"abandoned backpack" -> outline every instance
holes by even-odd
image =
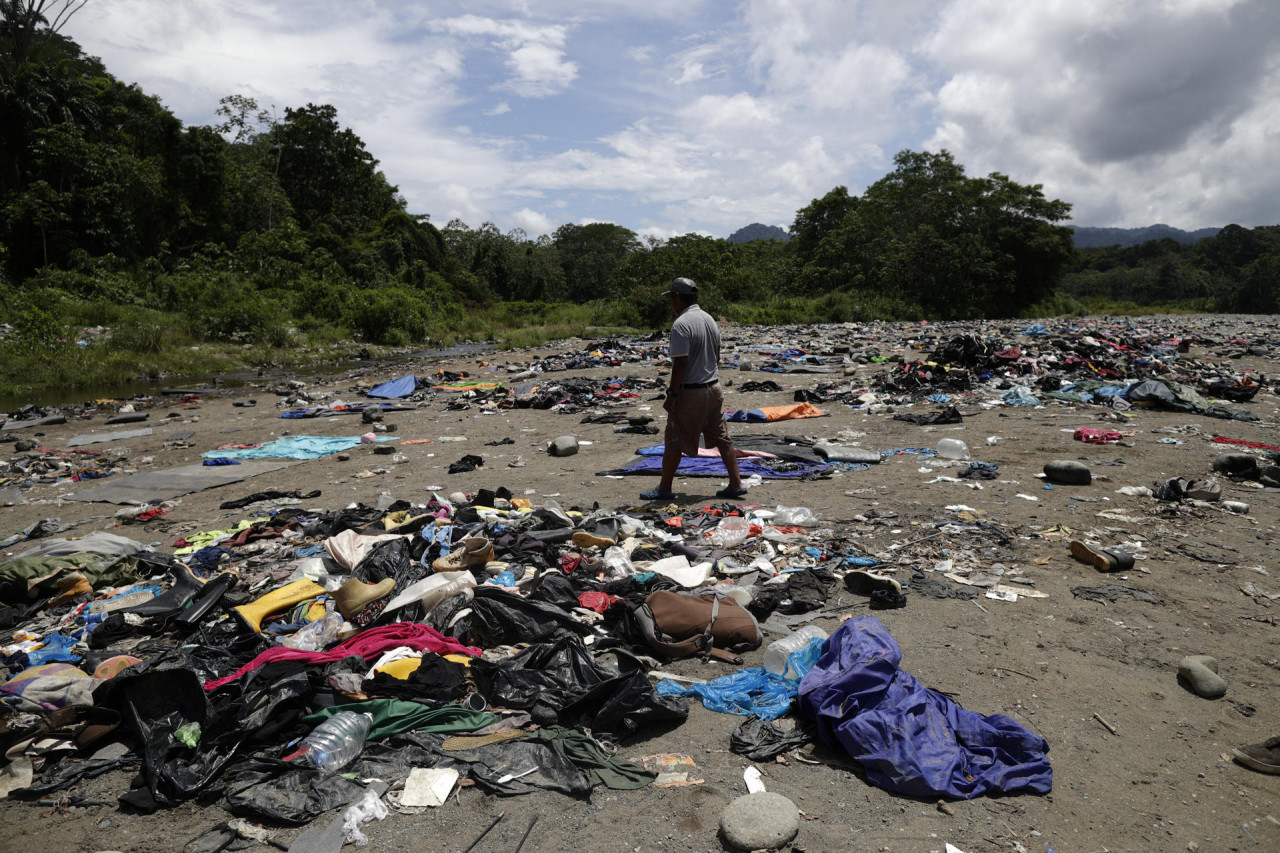
[[[650,646],[657,652],[671,658],[689,657],[694,655],[711,656],[727,662],[741,664],[741,658],[731,653],[755,649],[761,645],[762,637],[756,618],[731,598],[708,594],[700,595],[659,590],[649,595],[644,603],[634,611],[637,623]]]

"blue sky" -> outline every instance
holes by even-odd
[[[567,222],[611,221],[656,238],[692,232],[723,236],[752,221],[788,226],[798,208],[842,183],[856,194],[888,172],[897,151],[949,149],[973,176],[998,171],[1073,204],[1076,224],[1131,227],[1161,222],[1188,229],[1233,223],[1250,226],[1280,223],[1280,50],[1280,2],[1261,0],[580,0],[425,2],[358,0],[92,0],[64,29],[118,77],[156,95],[188,124],[212,123],[220,97],[242,93],[275,108],[328,102],[364,141],[415,213],[541,235]]]

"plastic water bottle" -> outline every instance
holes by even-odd
[[[825,639],[829,636],[823,629],[815,625],[807,625],[793,633],[770,643],[765,650],[763,666],[765,670],[776,675],[785,675],[788,659],[792,653],[803,648],[813,639]]]
[[[336,714],[318,726],[304,738],[301,757],[326,774],[337,772],[353,761],[360,754],[373,723],[373,716],[368,713],[359,713],[344,711]]]
[[[970,459],[970,453],[967,444],[962,440],[951,438],[944,438],[939,441],[937,449],[937,454],[941,457],[947,459],[962,460],[966,460]]]

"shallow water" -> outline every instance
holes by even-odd
[[[51,389],[22,396],[0,396],[0,412],[12,413],[25,406],[55,407],[102,399],[124,399],[162,395],[165,389],[187,389],[199,393],[234,393],[248,384],[272,383],[292,379],[305,380],[316,375],[341,373],[352,370],[399,364],[433,358],[447,358],[494,349],[491,343],[459,344],[450,348],[414,351],[390,359],[364,360],[355,359],[289,368],[268,369],[259,374],[258,370],[246,369],[241,371],[165,377],[159,380],[136,380],[88,388],[70,389]]]

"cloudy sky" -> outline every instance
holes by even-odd
[[[797,209],[841,183],[857,194],[888,172],[899,150],[950,150],[972,176],[999,171],[1073,204],[1075,224],[1132,227],[1160,222],[1187,229],[1236,223],[1251,226],[1280,223],[1280,5],[1275,0],[518,0],[92,0],[64,30],[120,78],[156,95],[188,124],[213,123],[219,98],[236,92],[277,108],[327,103],[360,136],[415,211],[441,224],[457,216],[474,228],[486,220],[536,236],[567,222],[611,221],[660,238],[694,231],[723,237],[751,221],[789,226]]]

